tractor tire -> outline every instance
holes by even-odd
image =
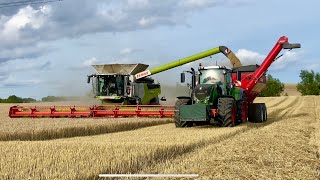
[[[222,127],[231,127],[233,126],[232,119],[234,115],[235,117],[235,103],[233,98],[225,97],[218,99],[218,115],[217,117],[218,125]]]
[[[193,122],[185,121],[181,121],[180,118],[180,114],[179,110],[181,105],[186,105],[191,104],[191,103],[190,99],[178,99],[175,104],[175,110],[174,114],[175,126],[179,128],[186,127],[191,127],[193,126]]]
[[[254,123],[261,123],[267,121],[267,109],[265,103],[254,103],[249,106],[248,121]]]

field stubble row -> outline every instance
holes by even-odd
[[[194,170],[190,173],[200,173],[202,178],[226,178],[237,177],[244,178],[291,177],[305,175],[310,178],[314,177],[315,159],[311,148],[305,144],[312,130],[308,123],[312,121],[312,116],[308,114],[304,121],[292,117],[313,109],[309,102],[310,98],[306,99],[296,97],[292,97],[280,103],[275,99],[266,102],[272,104],[279,104],[269,109],[273,122],[264,125],[246,124],[231,128],[203,127],[196,127],[189,129],[176,129],[172,124],[162,125],[124,132],[112,133],[104,135],[82,137],[39,142],[22,142],[16,141],[0,143],[0,153],[5,155],[0,158],[0,166],[2,177],[24,178],[26,174],[33,178],[67,179],[92,178],[99,173],[128,173],[143,172],[148,173],[155,172],[186,173],[185,169]],[[309,105],[301,109],[297,109],[301,103]],[[304,166],[301,171],[294,171],[300,166]],[[285,165],[289,170],[284,170],[281,165]],[[16,171],[23,172],[22,174],[15,174]],[[276,110],[288,107],[282,111]],[[300,175],[296,174],[302,171]]]

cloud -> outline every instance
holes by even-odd
[[[24,80],[26,79],[21,79],[17,80],[16,78],[9,77],[9,78],[3,81],[2,81],[0,86],[5,87],[11,87],[9,88],[16,87],[32,87],[36,85],[38,85],[42,83],[42,81],[37,79],[30,79]]]
[[[2,63],[1,62],[0,77],[0,85],[4,87],[13,87],[30,86],[38,84],[42,82],[39,78],[40,77],[35,78],[27,79],[16,74],[23,72],[40,71],[45,71],[51,68],[51,62],[49,61],[41,63],[36,62],[31,60],[26,61],[24,60],[13,60],[15,61],[10,61]]]
[[[282,56],[273,62],[270,67],[270,71],[276,71],[283,70],[289,68],[294,64],[297,63],[298,60],[302,58],[301,54],[303,53],[300,51],[285,51],[287,52],[283,52],[283,56]],[[240,60],[243,65],[257,64],[259,65],[263,62],[266,57],[266,55],[260,54],[260,53],[244,49],[239,49],[236,53],[236,55]]]
[[[122,32],[133,31],[141,29],[147,29],[162,26],[168,26],[185,25],[186,17],[195,11],[219,5],[228,4],[221,0],[213,0],[215,1],[203,0],[198,1],[190,0],[186,1],[182,0],[178,1],[165,0],[161,1],[137,0],[108,1],[98,0],[70,0],[57,3],[48,4],[37,6],[26,6],[15,10],[0,12],[0,58],[3,61],[20,58],[27,57],[31,54],[36,57],[44,54],[38,44],[63,38],[73,38],[81,36],[85,34],[90,34],[100,32]],[[20,49],[20,54],[14,55],[17,53],[11,48]],[[4,51],[13,53],[2,53]],[[193,6],[192,10],[188,8]],[[32,49],[29,47],[37,47]],[[81,13],[78,12],[81,8]]]
[[[136,52],[143,51],[143,49],[135,48],[125,48],[121,50],[120,53],[122,55],[128,55]]]
[[[259,52],[256,52],[244,49],[240,49],[235,53],[236,55],[239,59],[243,65],[258,64],[259,64],[263,61],[266,56],[258,53]]]
[[[94,57],[88,59],[84,61],[83,60],[82,67],[89,67],[95,64],[98,64],[100,62]]]
[[[283,70],[289,68],[294,64],[299,62],[298,61],[302,58],[302,51],[287,51],[283,53],[283,55],[272,63],[269,69],[271,71],[276,71]],[[239,60],[241,61],[242,65],[253,65],[257,64],[259,65],[263,62],[266,57],[266,55],[253,51],[245,49],[240,49],[235,53]],[[185,66],[188,68],[193,67],[197,67],[200,61],[205,67],[206,66],[215,65],[216,63],[221,66],[226,66],[231,68],[232,66],[230,62],[227,58],[223,57],[222,59],[217,59],[207,58],[203,59],[203,60],[190,63]]]

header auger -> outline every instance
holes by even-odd
[[[260,66],[256,65],[242,66],[240,61],[231,50],[224,46],[220,46],[146,71],[149,65],[141,64],[115,64],[93,65],[97,73],[88,76],[88,84],[92,80],[93,90],[96,98],[102,100],[102,105],[88,106],[12,106],[9,111],[9,116],[13,118],[22,117],[70,117],[74,118],[79,117],[126,117],[139,116],[148,117],[152,116],[161,117],[170,117],[174,116],[175,122],[177,127],[188,127],[194,124],[210,124],[217,123],[221,126],[232,126],[248,120],[254,122],[262,122],[267,119],[266,106],[262,103],[252,103],[256,96],[262,91],[266,84],[266,80],[265,73],[282,49],[287,49],[300,48],[300,44],[292,44],[288,43],[288,38],[283,36],[279,39],[274,47]],[[199,67],[198,73],[192,68],[189,72],[192,74],[191,93],[190,97],[177,97],[178,99],[174,106],[168,106],[160,105],[159,101],[166,98],[157,98],[161,92],[159,83],[155,84],[153,79],[147,76],[153,75],[218,53],[222,53],[231,61],[232,69],[220,66]],[[184,74],[181,74],[181,79],[184,83]],[[109,103],[117,103],[113,105]]]

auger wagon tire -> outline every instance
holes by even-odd
[[[179,128],[186,127],[192,127],[193,123],[191,122],[185,121],[181,121],[180,116],[179,110],[181,105],[185,105],[190,104],[190,99],[178,99],[175,104],[175,109],[174,116],[175,126]]]
[[[261,123],[267,121],[267,109],[265,103],[254,103],[250,105],[249,108],[248,121],[254,123]]]
[[[233,126],[232,121],[232,117],[235,110],[235,105],[234,100],[235,99],[226,97],[224,98],[219,98],[218,101],[218,112],[217,121],[219,126],[224,127],[231,127]]]

